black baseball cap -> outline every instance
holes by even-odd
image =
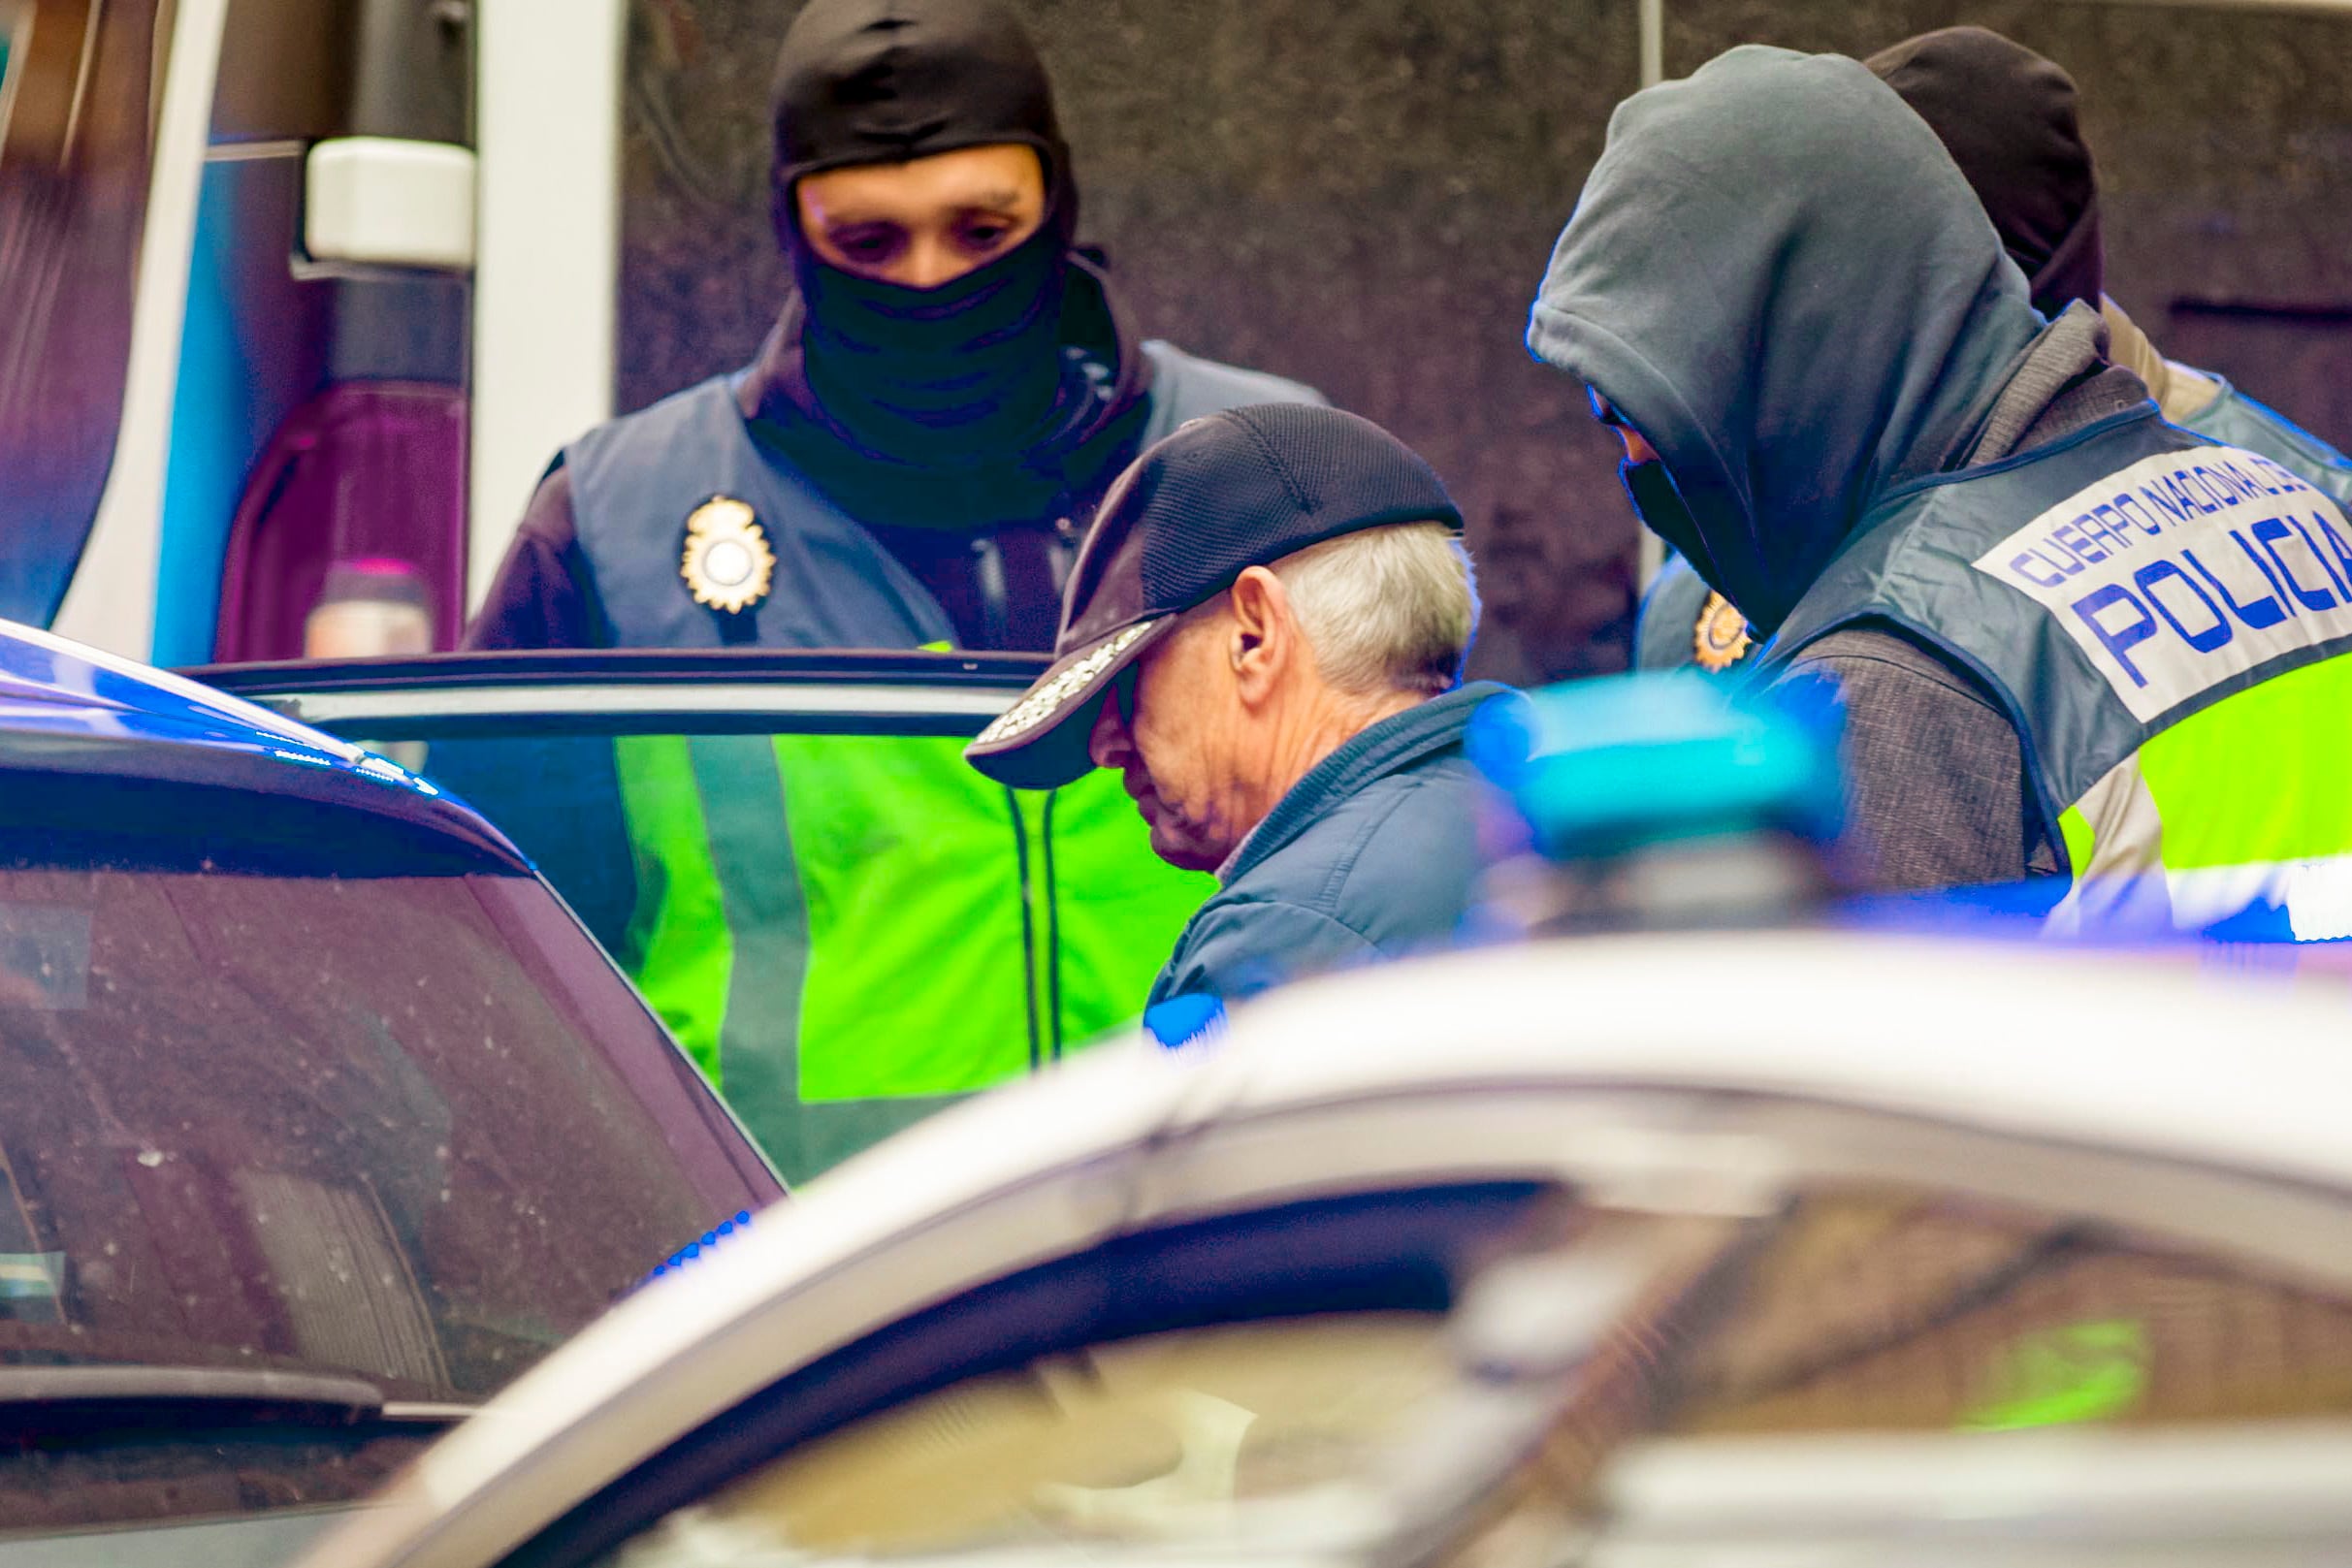
[[[1316,404],[1275,403],[1230,409],[1192,421],[1141,454],[1112,483],[1083,542],[1067,588],[1053,666],[966,749],[965,755],[983,775],[1015,787],[1048,788],[1071,784],[1092,768],[1087,747],[1100,703],[1119,675],[1176,627],[1181,615],[1227,590],[1249,565],[1269,565],[1311,545],[1351,532],[1399,524],[1434,521],[1460,533],[1462,516],[1433,468],[1402,442],[1367,419]]]

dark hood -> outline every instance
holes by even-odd
[[[2022,46],[1984,28],[1962,26],[1922,34],[1873,55],[1864,63],[1922,117],[1946,146],[1980,200],[2011,256],[2027,275],[2035,308],[2053,320],[2075,300],[2099,307],[2103,286],[2103,253],[2094,164],[2078,123],[2076,84],[2061,67]]]
[[[1763,632],[1773,629],[1886,491],[1945,466],[2042,325],[1975,196],[1925,123],[1855,60],[1748,46],[1624,102],[1612,117],[1607,144],[1556,248],[1530,320],[1530,351],[1597,389],[1659,451],[1689,510],[1692,538],[1669,538]]]

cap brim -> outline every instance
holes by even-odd
[[[1174,614],[1122,627],[1064,656],[967,747],[963,755],[981,774],[1015,788],[1055,788],[1073,783],[1093,768],[1088,743],[1101,701],[1118,676],[1178,622]]]

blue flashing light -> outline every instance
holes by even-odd
[[[1522,816],[1535,847],[1552,859],[1605,857],[1664,844],[1762,831],[1785,832],[1815,844],[1833,841],[1843,826],[1843,792],[1836,754],[1843,717],[1828,688],[1805,682],[1760,693],[1692,672],[1593,679],[1489,703],[1474,718],[1466,738],[1469,756]]]

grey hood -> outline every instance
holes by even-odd
[[[1593,386],[1659,451],[1689,516],[1649,520],[1762,632],[1775,628],[1887,491],[1952,464],[2043,323],[1975,195],[1934,134],[1888,87],[1853,59],[1743,46],[1686,79],[1642,91],[1617,108],[1604,150],[1555,250],[1528,330],[1530,353]]]

